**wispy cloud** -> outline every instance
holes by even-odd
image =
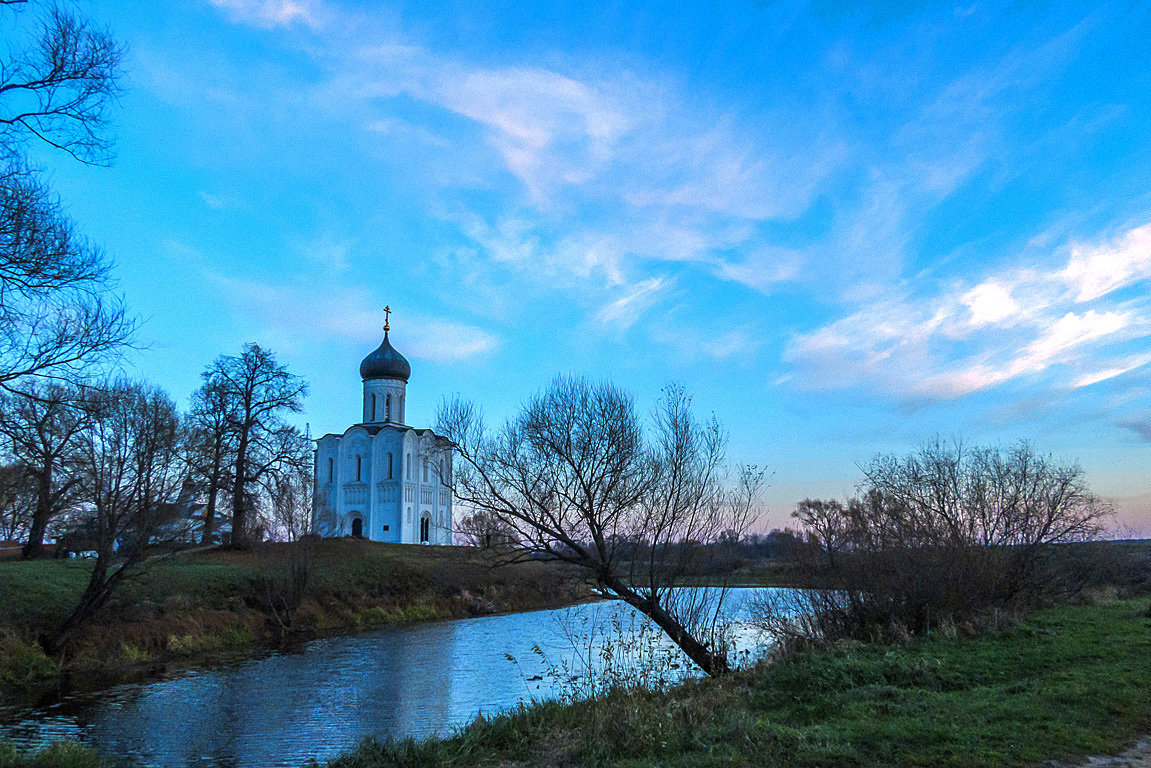
[[[198,194],[202,201],[211,209],[219,211],[223,211],[236,210],[243,207],[243,201],[231,195],[212,193],[201,190]]]
[[[934,296],[894,295],[875,300],[843,318],[792,339],[784,356],[795,370],[795,382],[805,388],[830,389],[875,386],[898,398],[935,400],[956,398],[1061,364],[1073,371],[1088,368],[1093,372],[1075,377],[1068,387],[1082,387],[1117,376],[1147,363],[1145,356],[1127,356],[1117,362],[1105,355],[1108,346],[1151,335],[1151,303],[1146,300],[1111,300],[1111,293],[1151,275],[1139,265],[1147,227],[1140,227],[1090,247],[1075,245],[1063,266],[1000,270],[989,274],[972,287],[952,284]],[[1097,273],[1083,266],[1085,259],[1113,267],[1110,278],[1100,284]],[[1088,300],[1084,300],[1084,274],[1093,275]],[[1090,309],[1080,306],[1092,300]]]
[[[620,297],[601,307],[597,314],[599,322],[625,329],[633,325],[644,311],[655,304],[659,297],[670,288],[672,281],[661,277],[656,277],[641,282],[631,287]]]
[[[214,6],[226,12],[232,20],[265,28],[288,26],[297,22],[313,28],[319,28],[321,24],[321,3],[317,0],[209,0]]]
[[[1072,249],[1072,255],[1061,276],[1070,285],[1076,289],[1076,301],[1081,302],[1091,301],[1132,283],[1151,277],[1151,224],[1128,231],[1111,241],[1095,245],[1076,244]]]
[[[458,176],[439,178],[441,207],[430,213],[452,223],[498,267],[517,271],[522,279],[590,291],[612,301],[617,286],[641,287],[656,265],[669,262],[696,264],[702,273],[762,290],[795,277],[800,260],[779,252],[771,257],[755,243],[757,223],[802,214],[828,177],[848,161],[847,145],[812,112],[797,120],[795,114],[766,116],[755,127],[693,94],[673,79],[639,68],[606,72],[598,62],[567,60],[562,67],[523,63],[479,63],[420,43],[367,17],[318,0],[292,10],[301,19],[331,20],[311,24],[315,37],[305,48],[327,74],[304,101],[323,110],[337,109],[355,117],[365,131],[389,137],[412,137],[455,158]],[[278,4],[271,8],[246,0],[218,0],[236,22],[268,27],[268,18],[289,23],[296,18]],[[484,168],[485,154],[471,141],[446,141],[438,124],[446,114],[470,126],[493,164]],[[456,194],[458,185],[501,192],[500,214]],[[434,109],[420,119],[400,111],[413,101]]]
[[[247,316],[259,324],[254,330],[267,336],[277,347],[289,351],[296,351],[303,345],[336,343],[368,348],[379,342],[386,315],[366,289],[330,283],[317,283],[304,288],[296,284],[268,283],[231,276],[209,270],[205,276]],[[498,335],[467,323],[409,312],[400,323],[393,318],[393,339],[405,355],[441,363],[452,363],[481,358],[498,350],[502,342]]]

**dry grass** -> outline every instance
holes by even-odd
[[[550,607],[571,603],[583,595],[582,586],[569,570],[532,562],[498,569],[478,550],[456,547],[417,547],[335,538],[317,543],[308,587],[293,617],[293,633],[306,636],[355,628]],[[283,632],[268,604],[268,587],[290,563],[289,544],[267,544],[252,552],[218,550],[189,555],[156,565],[142,577],[124,586],[114,601],[61,661],[68,671],[101,673],[101,682],[172,661],[219,651],[232,651],[279,638]],[[83,588],[90,564],[77,560],[0,563],[0,686],[12,689],[34,684],[58,674],[62,664],[45,658],[36,644],[37,637],[64,617]]]

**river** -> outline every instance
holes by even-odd
[[[584,656],[601,665],[596,649],[607,643],[668,646],[631,608],[615,600],[558,609],[433,623],[312,640],[293,650],[258,654],[208,667],[187,669],[153,681],[64,696],[59,701],[32,708],[0,707],[0,737],[27,748],[63,738],[77,739],[140,768],[217,765],[235,768],[299,767],[312,757],[322,762],[355,747],[363,738],[446,735],[481,713],[495,714],[521,702],[558,697],[572,690],[570,680],[560,680],[559,671],[585,669]],[[738,647],[754,653],[759,639],[745,624],[750,601],[761,590],[732,590],[727,609],[735,624]],[[690,662],[679,658],[672,674],[692,674]]]

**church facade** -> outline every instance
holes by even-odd
[[[411,371],[408,361],[389,343],[389,325],[385,324],[384,342],[359,365],[363,386],[362,420],[340,434],[327,434],[316,441],[312,531],[323,536],[353,536],[384,542],[419,544],[450,544],[453,527],[451,482],[452,462],[452,443],[429,429],[417,429],[405,424],[406,390]]]

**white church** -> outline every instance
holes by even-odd
[[[382,542],[420,544],[450,544],[453,525],[451,482],[453,443],[429,430],[405,425],[406,386],[412,370],[407,360],[391,346],[388,335],[391,326],[385,322],[383,343],[362,361],[359,372],[363,382],[363,419],[340,434],[327,434],[317,440],[314,481],[313,531],[323,536],[354,536]]]

